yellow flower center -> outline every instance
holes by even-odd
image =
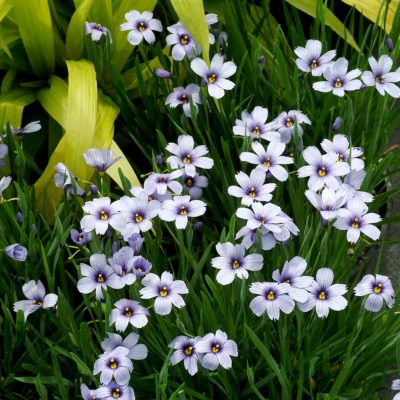
[[[106,211],[102,210],[101,209],[100,215],[100,219],[103,220],[107,220],[109,217]]]
[[[166,175],[162,174],[160,177],[160,183],[162,183],[166,182]]]
[[[293,125],[293,121],[292,119],[288,117],[286,120],[285,124],[287,127],[291,127]]]
[[[185,155],[187,156],[183,157],[182,161],[186,164],[192,163],[191,162],[191,156],[189,155]]]
[[[181,99],[182,103],[186,104],[188,102],[187,97],[184,93],[181,97]]]
[[[340,78],[337,78],[335,83],[335,87],[338,88],[342,87],[342,82]]]
[[[97,277],[97,282],[102,283],[105,281],[104,277],[102,273],[99,273]]]
[[[232,263],[232,268],[235,269],[239,268],[240,266],[240,262],[238,260],[234,260]]]
[[[144,219],[142,215],[138,213],[135,214],[135,219],[136,223],[140,223]]]
[[[39,306],[41,306],[43,304],[42,301],[38,300],[32,300],[33,304],[35,304]]]
[[[339,153],[337,162],[339,162],[343,161],[344,155],[340,154]]]
[[[321,291],[318,296],[319,299],[321,300],[325,300],[326,298],[326,293],[323,291]]]
[[[190,186],[189,187],[193,186],[193,180],[189,178],[186,180],[186,186]]]
[[[376,285],[373,290],[374,290],[374,293],[378,294],[382,292],[382,284],[380,283]]]
[[[313,59],[310,65],[310,68],[314,69],[318,67],[317,60],[315,59]]]
[[[118,363],[116,362],[114,358],[112,358],[110,359],[110,363],[109,365],[111,369],[116,369],[118,367]]]
[[[215,83],[215,82],[217,78],[215,74],[211,74],[208,78],[208,82],[211,83]]]
[[[323,167],[318,170],[318,174],[320,177],[324,177],[326,174],[326,169],[327,168]]]
[[[112,396],[115,398],[119,398],[120,396],[120,390],[121,389],[117,388],[112,392]]]
[[[140,23],[138,27],[139,31],[143,32],[145,30],[145,26],[144,22],[140,22]]]
[[[255,193],[255,189],[256,188],[252,187],[251,186],[250,191],[248,194],[249,196],[254,198],[255,197],[257,196],[256,191]]]
[[[212,352],[214,353],[218,353],[220,350],[220,345],[218,344],[216,344],[212,346]]]
[[[354,228],[359,228],[359,220],[357,217],[355,218],[354,219],[351,226]]]
[[[192,354],[193,348],[192,346],[189,346],[184,349],[185,354],[189,356],[190,355]]]
[[[168,293],[167,287],[164,286],[164,288],[163,286],[159,293],[161,297],[165,297],[169,294]]]
[[[257,136],[261,134],[261,131],[259,127],[257,125],[252,131],[253,134]]]
[[[180,215],[187,215],[188,213],[188,212],[185,206],[181,206]]]
[[[266,298],[269,300],[273,300],[275,299],[275,295],[273,291],[271,291],[267,294]]]
[[[185,35],[180,38],[180,42],[183,46],[184,45],[188,44],[189,40],[189,36],[187,35]]]
[[[270,161],[270,157],[267,157],[265,161],[264,160],[263,164],[265,167],[270,167],[271,165]]]
[[[128,317],[131,317],[133,314],[131,309],[127,307],[125,307],[124,311],[124,315]]]
[[[383,77],[381,76],[376,76],[375,81],[378,83],[382,83],[383,79]]]

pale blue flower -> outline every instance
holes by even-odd
[[[151,44],[155,42],[155,36],[153,32],[154,31],[162,32],[162,26],[160,21],[153,18],[153,13],[148,11],[144,11],[143,14],[136,10],[132,10],[125,14],[125,19],[128,21],[120,25],[121,31],[130,31],[127,38],[130,44],[134,45],[138,45],[144,39],[147,43]]]

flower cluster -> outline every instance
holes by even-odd
[[[348,60],[343,57],[338,58],[336,61],[332,61],[336,55],[336,51],[332,50],[321,55],[322,49],[322,45],[320,41],[316,40],[308,40],[305,47],[297,47],[294,51],[297,56],[296,64],[301,71],[306,72],[311,72],[312,76],[319,76],[323,75],[326,81],[316,82],[313,85],[314,90],[322,92],[331,92],[335,95],[342,97],[346,91],[352,91],[359,90],[366,86],[374,86],[381,95],[386,93],[395,98],[400,98],[400,88],[395,83],[400,81],[400,72],[390,72],[394,61],[388,55],[382,55],[377,61],[372,55],[367,59],[372,71],[362,71],[357,68],[348,72]],[[358,79],[361,76],[362,81]]]
[[[351,243],[356,243],[362,233],[374,240],[378,239],[381,231],[372,224],[381,221],[381,217],[375,213],[369,213],[367,204],[373,200],[372,195],[365,192],[359,191],[366,174],[364,170],[364,162],[359,157],[364,153],[361,148],[351,147],[348,138],[344,135],[338,134],[333,137],[332,141],[326,139],[322,141],[321,146],[326,153],[322,155],[316,146],[310,146],[303,151],[303,158],[308,164],[297,171],[299,177],[309,177],[308,189],[305,194],[310,202],[320,213],[323,224],[327,225],[329,221],[335,220],[333,226],[338,229],[347,231],[347,240]],[[342,182],[340,176],[344,178]]]
[[[193,376],[198,372],[198,363],[200,362],[203,367],[209,370],[213,371],[217,369],[219,365],[226,369],[232,368],[232,361],[230,357],[238,357],[237,345],[234,341],[229,339],[226,333],[218,329],[215,334],[209,333],[202,337],[197,336],[193,338],[185,336],[178,336],[168,345],[175,350],[171,357],[171,364],[175,365],[183,360],[185,369]]]

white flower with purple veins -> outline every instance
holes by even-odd
[[[123,216],[119,212],[118,206],[115,202],[111,204],[111,199],[108,197],[96,198],[91,201],[86,202],[82,207],[85,212],[89,214],[84,216],[80,223],[82,231],[88,232],[95,230],[97,234],[103,234],[108,230],[109,225],[118,231],[122,230],[126,226],[126,222]]]
[[[101,342],[101,346],[105,352],[110,352],[120,346],[124,347],[129,349],[128,357],[133,360],[143,360],[147,358],[148,354],[148,350],[146,345],[142,344],[138,344],[139,338],[139,334],[135,333],[131,333],[123,339],[120,335],[113,333],[108,332],[108,338]]]
[[[289,285],[288,283],[283,283],[279,284],[275,282],[253,282],[250,287],[250,292],[259,295],[253,299],[250,304],[250,308],[256,316],[261,316],[266,312],[271,320],[278,320],[280,316],[280,311],[289,314],[293,311],[295,304],[294,300],[288,295]]]
[[[56,174],[54,176],[55,183],[56,187],[63,189],[64,189],[68,192],[72,192],[72,193],[80,196],[84,194],[85,193],[83,189],[77,185],[76,186],[76,193],[72,185],[72,181],[71,174],[67,167],[64,164],[60,162],[55,165]]]
[[[345,197],[346,202],[354,198],[358,199],[365,203],[369,203],[373,201],[373,197],[370,193],[359,190],[366,175],[366,172],[363,170],[357,171],[351,170],[349,174],[345,176],[344,181],[340,186],[340,191]]]
[[[392,382],[391,389],[394,390],[399,391],[400,389],[400,379],[396,379]],[[393,400],[400,400],[400,393],[398,393],[394,396]]]
[[[332,189],[328,188],[324,188],[321,194],[317,194],[317,193],[311,190],[306,190],[305,195],[310,202],[316,209],[320,211],[321,217],[326,221],[330,221],[337,217],[337,212],[345,203],[346,199],[344,195],[340,190],[336,191]]]
[[[255,164],[257,169],[265,172],[269,172],[273,177],[282,182],[288,180],[288,172],[279,164],[291,164],[295,161],[290,157],[282,156],[286,145],[278,141],[272,141],[268,146],[266,150],[261,143],[255,142],[251,144],[253,152],[244,152],[240,154],[240,160],[251,164]]]
[[[174,196],[173,200],[167,200],[163,202],[163,206],[159,213],[159,219],[170,222],[175,221],[176,229],[185,229],[187,225],[189,217],[197,217],[203,215],[206,211],[206,203],[200,200],[191,200],[190,196]]]
[[[306,260],[301,257],[297,256],[288,261],[285,261],[284,266],[281,273],[278,269],[273,272],[272,277],[276,281],[280,284],[287,283],[289,286],[287,293],[292,299],[298,302],[303,303],[307,301],[309,297],[309,294],[306,289],[311,286],[313,279],[311,276],[302,276],[307,266]]]
[[[134,233],[146,232],[152,228],[152,223],[150,220],[158,215],[161,205],[159,201],[148,201],[148,196],[144,195],[133,197],[124,196],[119,200],[114,203],[115,208],[120,212],[120,214],[124,219],[125,223],[124,227],[120,230],[125,240]]]
[[[28,123],[28,124],[21,128],[13,128],[10,124],[10,128],[13,135],[16,135],[21,137],[25,134],[27,133],[31,133],[39,131],[41,128],[41,126],[40,121],[35,121]]]
[[[303,130],[300,124],[303,123],[311,125],[311,122],[309,118],[299,110],[291,110],[288,112],[283,112],[276,117],[274,121],[271,122],[273,129],[279,132],[280,136],[280,141],[285,144],[290,142],[292,135],[297,127],[297,134],[301,137],[303,134]]]
[[[301,167],[297,172],[299,178],[309,177],[308,184],[309,189],[316,192],[326,186],[333,189],[338,189],[341,182],[337,177],[347,175],[350,171],[350,165],[346,162],[337,162],[338,157],[336,153],[330,153],[322,155],[316,146],[310,146],[303,151],[303,157],[309,165]]]
[[[199,199],[202,195],[202,188],[208,187],[208,178],[200,175],[196,172],[194,176],[189,176],[185,174],[183,174],[183,184],[185,189],[188,190],[191,199],[195,200]]]
[[[378,61],[372,56],[368,58],[368,61],[372,71],[364,71],[361,77],[366,86],[375,86],[379,93],[383,95],[387,92],[391,96],[395,98],[400,98],[400,89],[397,85],[393,84],[400,81],[400,71],[398,70],[395,72],[390,72],[393,64],[393,60],[387,55],[382,55]]]
[[[96,296],[97,300],[102,300],[104,297],[101,289],[107,290],[108,286],[115,289],[123,288],[124,284],[120,279],[113,271],[111,267],[106,262],[106,258],[104,254],[94,254],[90,256],[90,266],[84,263],[80,263],[81,273],[84,276],[77,282],[77,287],[80,293],[87,294],[96,291]]]
[[[234,135],[240,136],[244,136],[249,137],[256,140],[259,139],[264,139],[270,141],[275,141],[280,139],[280,135],[273,129],[272,123],[266,123],[268,116],[268,109],[258,106],[256,106],[250,114],[246,109],[241,114],[241,120],[236,118],[235,124],[236,124],[233,128]]]
[[[345,310],[348,302],[343,296],[347,291],[346,284],[332,284],[333,282],[334,275],[332,270],[328,268],[320,268],[317,272],[316,281],[313,281],[308,289],[310,293],[308,301],[304,303],[298,303],[298,306],[301,311],[306,312],[315,307],[318,317],[323,318],[327,317],[330,309],[337,311]]]
[[[112,41],[111,34],[108,28],[99,24],[95,22],[85,22],[85,34],[87,35],[91,35],[91,38],[93,42],[98,43],[100,42],[102,36],[104,35],[104,36],[108,35],[110,40],[110,44]]]
[[[99,172],[103,173],[111,166],[122,158],[122,156],[117,157],[113,158],[113,150],[104,149],[90,148],[86,152],[82,153],[86,163],[87,164],[92,167]]]
[[[395,293],[390,280],[387,276],[377,274],[376,276],[369,274],[364,276],[354,289],[356,296],[368,296],[364,306],[366,310],[374,312],[378,312],[382,309],[384,301],[390,309],[394,304],[395,300]]]
[[[126,348],[121,346],[110,352],[107,352],[99,356],[94,365],[94,369],[93,374],[96,375],[101,373],[100,378],[100,382],[105,385],[106,385],[114,378],[117,383],[121,385],[127,385],[130,379],[130,374],[133,369],[132,361],[128,358],[129,351],[130,350]]]
[[[97,390],[90,390],[87,385],[86,385],[82,383],[80,387],[81,393],[83,400],[90,400],[97,399],[101,400],[97,393]]]
[[[111,311],[109,324],[111,325],[115,323],[116,330],[122,332],[126,330],[129,324],[130,324],[136,328],[143,328],[148,322],[147,314],[148,316],[149,314],[148,310],[145,307],[141,306],[139,302],[127,299],[121,299],[114,304],[115,308]]]
[[[4,159],[8,154],[8,146],[4,144],[0,144],[0,168],[4,167],[5,163],[4,164]]]
[[[181,61],[186,55],[190,60],[201,53],[201,49],[196,40],[192,37],[187,28],[181,23],[179,22],[171,26],[167,27],[167,29],[170,33],[166,38],[167,45],[172,46],[172,57],[174,60]]]
[[[121,385],[114,381],[110,381],[107,386],[102,386],[97,389],[97,397],[94,399],[101,400],[116,400],[114,399],[123,400],[135,400],[134,390],[130,386],[126,385]]]
[[[148,299],[156,297],[154,308],[155,312],[160,315],[166,315],[170,314],[173,305],[178,308],[184,307],[185,303],[183,299],[180,295],[189,293],[187,286],[182,280],[173,280],[173,275],[165,270],[160,277],[152,273],[147,274],[142,280],[142,284],[144,287],[138,292],[141,294],[141,298]]]
[[[15,312],[19,311],[23,311],[24,315],[25,321],[30,314],[36,311],[41,308],[50,308],[55,306],[58,300],[58,296],[52,293],[45,295],[45,288],[43,284],[40,280],[36,282],[32,280],[22,286],[22,290],[25,296],[29,300],[24,300],[14,303],[13,309]]]
[[[245,256],[245,247],[240,244],[232,245],[234,244],[228,242],[226,243],[219,243],[215,246],[219,256],[212,259],[211,263],[213,267],[221,270],[217,273],[216,280],[222,285],[226,285],[232,283],[236,275],[239,279],[247,279],[249,275],[247,271],[258,271],[262,269],[263,265],[263,257],[259,254],[252,254]]]
[[[272,197],[271,193],[275,190],[276,184],[274,183],[264,184],[266,173],[257,169],[251,170],[250,177],[245,173],[241,171],[234,176],[236,180],[240,186],[232,186],[228,187],[228,193],[232,196],[240,198],[243,205],[250,206],[253,202],[257,201],[262,202],[266,202],[271,201]]]
[[[14,244],[7,246],[4,250],[5,254],[11,258],[16,261],[25,261],[27,257],[28,253],[27,249],[23,246],[18,243],[14,243]]]
[[[0,179],[0,201],[3,197],[3,191],[6,190],[12,181],[12,180],[11,176],[5,176]]]
[[[277,233],[281,233],[282,229],[280,225],[286,222],[286,218],[285,218],[280,215],[281,211],[280,207],[271,203],[263,205],[257,202],[252,204],[252,210],[245,208],[239,208],[236,212],[236,214],[239,218],[247,220],[246,225],[251,229],[256,229],[260,227],[264,227],[266,229],[271,232]]]
[[[217,99],[223,98],[226,90],[230,90],[234,88],[235,84],[227,78],[235,74],[237,68],[235,64],[230,61],[224,63],[224,57],[217,54],[215,54],[209,67],[203,59],[197,58],[191,61],[191,69],[198,75],[203,78],[203,82],[207,85],[209,95]]]
[[[299,58],[296,59],[296,64],[301,71],[306,72],[310,72],[314,76],[321,76],[326,69],[328,67],[333,64],[332,60],[336,55],[336,50],[331,50],[322,55],[321,56],[322,49],[322,45],[320,41],[316,40],[307,40],[305,48],[301,47],[296,47],[294,50],[295,53]]]
[[[128,22],[123,23],[120,27],[121,31],[130,31],[127,38],[130,44],[137,45],[144,39],[147,43],[151,44],[155,42],[155,36],[153,32],[154,31],[162,32],[162,26],[160,21],[153,18],[153,13],[146,11],[142,13],[136,10],[133,10],[125,14],[125,18]]]
[[[147,180],[144,182],[145,188],[137,186],[131,186],[130,193],[135,197],[139,197],[144,194],[148,197],[148,201],[156,201],[162,204],[162,202],[168,199],[171,199],[172,195],[171,193],[166,191],[168,187],[167,185],[169,182],[164,186],[163,183],[159,184],[153,181],[161,181],[161,180],[165,181],[166,179],[159,177],[151,177],[153,178],[146,183]],[[159,189],[165,189],[165,194],[159,194],[157,190],[156,185],[158,185]],[[149,178],[155,174],[153,172],[148,178]],[[181,186],[183,186],[179,182],[175,182]],[[150,191],[149,187],[154,190]],[[176,172],[178,171],[173,171]]]
[[[197,344],[201,339],[201,337],[192,338],[185,336],[177,336],[168,346],[176,350],[171,356],[170,360],[172,365],[176,365],[183,360],[185,368],[191,376],[195,375],[198,371],[198,362],[200,358],[197,352]]]
[[[142,277],[146,275],[152,268],[152,265],[148,260],[141,256],[136,256],[135,258],[134,256],[133,267],[133,271],[137,277]]]
[[[174,155],[167,158],[167,163],[170,163],[171,168],[176,169],[182,167],[186,175],[190,176],[194,176],[196,172],[196,167],[206,169],[211,169],[215,163],[210,157],[203,157],[209,152],[205,145],[194,147],[194,141],[192,136],[186,135],[182,135],[178,137],[178,143],[169,143],[165,149]]]
[[[120,250],[113,254],[113,257],[108,259],[108,261],[115,274],[118,276],[121,282],[124,286],[133,284],[136,280],[136,274],[132,273],[133,266],[134,260],[134,253],[132,247],[124,246]]]
[[[373,240],[377,240],[380,235],[380,230],[372,224],[379,222],[383,219],[378,214],[374,213],[367,213],[368,209],[367,205],[358,199],[352,199],[347,202],[346,207],[338,210],[338,217],[334,224],[334,227],[340,230],[347,230],[347,239],[349,243],[356,243],[359,239],[361,232]]]
[[[193,105],[196,110],[198,110],[197,104],[201,104],[201,101],[199,93],[200,91],[200,87],[194,84],[190,84],[184,88],[181,86],[174,88],[173,93],[169,94],[166,100],[165,104],[170,106],[171,108],[175,108],[180,105],[182,105],[185,115],[190,118],[191,116],[191,110],[190,99]]]
[[[177,170],[170,173],[153,173],[147,177],[144,183],[144,189],[150,197],[155,191],[159,195],[166,195],[168,187],[174,194],[180,194],[183,188],[181,184],[174,180],[183,175],[183,173],[181,170]],[[160,201],[164,201],[166,199],[160,200]]]
[[[237,345],[235,341],[228,339],[227,334],[221,330],[217,330],[216,334],[209,333],[206,335],[197,343],[196,348],[198,353],[205,353],[201,361],[203,367],[212,371],[216,370],[219,365],[226,369],[230,369],[232,366],[232,362],[231,357],[237,357],[238,355]]]
[[[348,67],[348,62],[345,58],[341,57],[329,67],[324,71],[323,75],[326,81],[313,83],[313,89],[317,91],[324,92],[333,92],[333,94],[338,96],[343,97],[346,91],[352,91],[360,89],[362,85],[362,82],[356,78],[360,76],[361,72],[358,68],[351,71],[347,73]]]
[[[363,155],[363,149],[359,147],[348,147],[350,146],[348,138],[344,135],[338,134],[333,137],[332,141],[325,139],[321,142],[321,146],[326,153],[332,152],[337,154],[339,163],[340,161],[349,162],[351,170],[359,171],[364,169],[364,161],[358,158]]]

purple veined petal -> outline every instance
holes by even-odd
[[[261,296],[256,296],[250,303],[250,308],[255,315],[260,316],[267,310],[267,301]],[[254,285],[253,283],[252,287]]]
[[[223,64],[219,72],[219,75],[222,79],[227,78],[236,73],[237,67],[233,62],[229,61],[224,63]]]
[[[335,311],[339,311],[344,310],[347,306],[348,302],[347,301],[344,297],[340,296],[334,296],[328,300],[328,302],[329,308],[330,308]]]
[[[185,306],[185,303],[183,299],[179,294],[173,293],[169,296],[170,298],[170,300],[173,305],[178,308],[181,308]]]
[[[368,71],[364,71],[362,74],[361,78],[363,81],[365,85],[370,86],[375,86],[376,83],[375,78],[372,72]]]
[[[229,355],[224,352],[219,352],[221,353],[217,353],[217,357],[219,362],[222,367],[226,369],[230,369],[232,366],[232,361]]]
[[[309,297],[309,293],[304,289],[296,287],[291,287],[288,293],[291,298],[296,301],[300,303],[304,303],[308,301]]]
[[[217,355],[212,353],[208,353],[204,355],[201,361],[201,363],[203,367],[212,371],[216,370],[219,364],[219,361]]]
[[[106,385],[112,380],[113,374],[112,370],[106,368],[102,370],[100,377],[100,382],[105,385]],[[95,371],[94,374],[96,374]]]
[[[360,234],[360,230],[352,227],[350,227],[347,232],[347,239],[349,243],[355,243],[359,240]]]
[[[288,172],[281,166],[279,165],[275,165],[271,167],[270,166],[269,171],[275,178],[281,182],[283,182],[287,180],[289,175],[288,176]]]
[[[369,311],[376,312],[380,311],[383,306],[383,297],[380,295],[373,293],[369,295],[365,303],[365,308]]]
[[[55,306],[58,300],[58,296],[55,294],[50,293],[44,297],[42,307],[45,308],[49,308]]]
[[[318,283],[320,285],[324,287],[328,287],[332,285],[334,275],[332,270],[328,268],[320,268],[317,273],[316,276],[316,280]]]
[[[148,354],[148,350],[146,345],[142,344],[137,344],[131,348],[130,352],[128,355],[128,357],[134,360],[143,360],[147,358]]]
[[[295,306],[295,303],[293,299],[289,296],[285,294],[280,296],[279,297],[278,302],[279,300],[279,306],[282,312],[287,313],[285,314],[290,314],[293,310]]]
[[[329,306],[327,301],[325,300],[317,300],[316,303],[316,312],[318,316],[318,317],[323,318],[327,317],[329,313]]]
[[[215,97],[213,98],[219,99],[223,97],[225,93],[223,89],[216,84],[209,84],[208,87],[208,92],[211,97]]]
[[[93,292],[95,289],[96,291],[97,284],[92,277],[85,277],[81,279],[80,279],[77,284],[78,291],[81,293],[86,294]]]
[[[325,81],[321,81],[323,82],[314,82],[312,86],[314,90],[326,93],[332,91],[333,88],[332,87],[330,83]]]
[[[308,166],[304,166],[298,169],[297,174],[299,178],[308,177],[312,176],[314,174],[315,168],[315,167],[307,165]]]
[[[200,58],[195,58],[197,59],[192,60],[190,65],[192,70],[198,75],[202,77],[205,77],[207,74],[209,70],[207,65],[205,61]]]
[[[400,89],[397,85],[388,82],[388,83],[385,84],[385,89],[388,94],[394,98],[399,98],[400,96]]]
[[[41,308],[38,304],[33,304],[33,302],[29,300],[23,300],[15,303],[14,304],[13,308],[14,312],[23,311],[25,321],[30,314],[36,311]]]
[[[251,254],[244,257],[243,267],[248,270],[251,271],[257,271],[262,269],[263,265],[263,256],[259,254]]]
[[[360,80],[356,79],[354,80],[347,82],[346,83],[342,88],[348,91],[352,91],[361,89],[362,83]]]
[[[373,240],[378,240],[381,232],[380,231],[378,228],[372,225],[364,225],[359,228],[360,231]]]
[[[266,309],[268,316],[271,320],[278,320],[280,316],[280,309],[277,301],[266,301]]]
[[[114,373],[114,378],[119,385],[125,385],[129,383],[130,378],[130,374],[127,368],[119,367]]]
[[[172,309],[172,303],[170,299],[168,298],[161,297],[157,297],[155,301],[154,308],[154,310],[157,314],[162,315],[169,315]]]
[[[345,92],[343,87],[338,88],[334,87],[332,90],[332,93],[337,96],[342,97],[345,95]],[[355,90],[354,88],[353,90]]]
[[[217,273],[216,278],[217,282],[222,285],[227,285],[233,282],[235,276],[235,272],[231,269],[225,268],[223,269],[222,269]]]
[[[186,369],[191,376],[195,375],[198,371],[198,367],[197,362],[198,364],[198,358],[194,357],[186,357],[184,360],[184,365]]]

